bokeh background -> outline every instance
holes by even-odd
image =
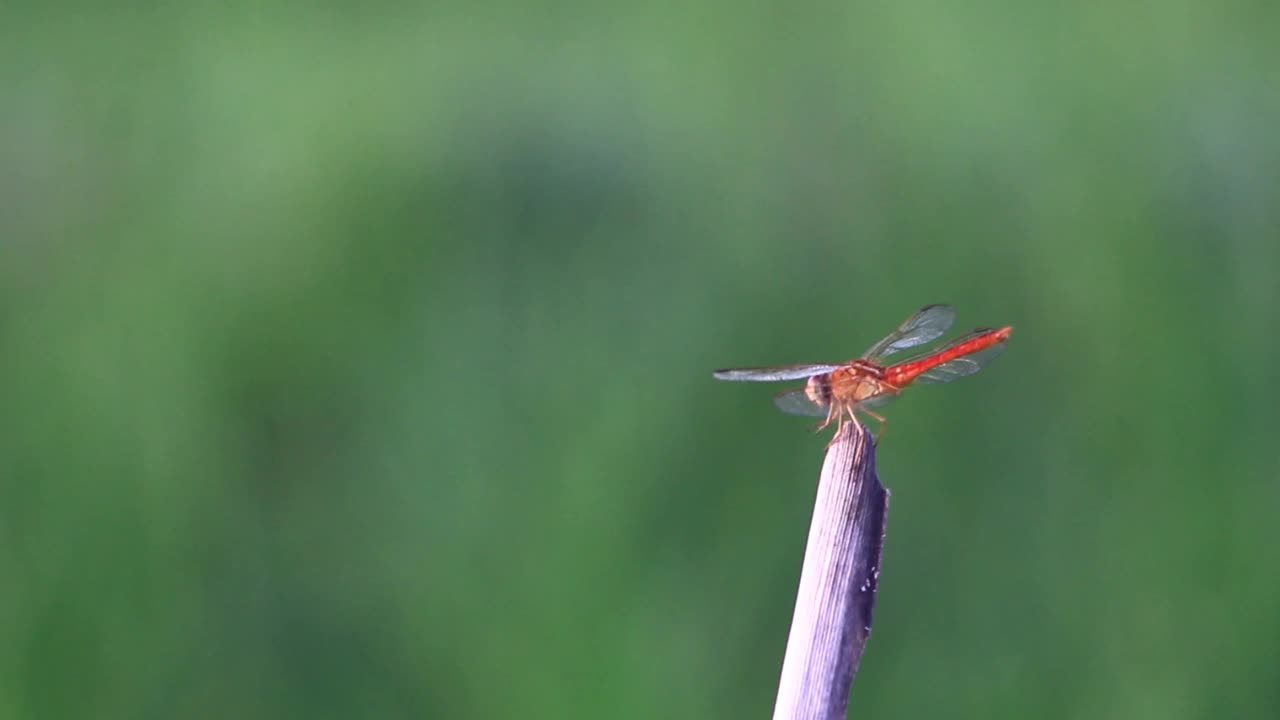
[[[893,406],[879,471],[894,494],[876,628],[852,693],[854,718],[1274,718],[1280,715],[1280,317],[1279,12],[1268,3],[906,3],[799,6],[765,3],[245,3],[8,5],[0,39],[0,718],[750,718],[770,715],[825,437],[771,407],[771,387],[714,383],[714,367],[850,359],[924,303],[956,303],[959,328],[1015,324],[1011,350],[980,375],[946,387],[918,387]]]

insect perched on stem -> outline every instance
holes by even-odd
[[[718,370],[713,374],[716,379],[732,381],[772,382],[807,378],[806,386],[786,391],[775,397],[775,404],[785,413],[825,418],[818,431],[836,421],[838,431],[845,419],[858,423],[857,411],[879,421],[882,436],[888,421],[873,410],[895,399],[911,383],[945,383],[975,373],[1003,351],[1013,327],[979,329],[955,339],[936,349],[891,365],[884,364],[883,359],[903,350],[933,342],[954,324],[955,310],[949,305],[929,305],[912,315],[895,331],[872,346],[857,359],[843,364],[808,364],[768,367]]]

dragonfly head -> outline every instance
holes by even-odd
[[[829,373],[811,376],[806,383],[805,392],[806,396],[814,403],[824,407],[830,404],[832,395],[830,377]]]

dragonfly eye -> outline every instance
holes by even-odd
[[[831,400],[831,387],[829,374],[823,374],[810,377],[806,384],[805,392],[809,399],[818,404],[824,406],[829,405]]]

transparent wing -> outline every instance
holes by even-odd
[[[931,384],[947,383],[975,373],[980,370],[993,359],[1005,351],[1006,344],[1000,343],[978,352],[951,360],[927,371],[914,380],[918,383]],[[948,346],[957,345],[991,331],[976,331],[969,335],[958,339]]]
[[[783,412],[789,414],[825,418],[828,413],[828,407],[813,401],[806,395],[804,387],[783,392],[775,396],[774,401],[776,406]]]
[[[915,347],[933,341],[945,333],[953,325],[955,318],[954,308],[948,305],[935,304],[924,307],[906,320],[898,329],[869,348],[861,357],[873,361],[911,347]]]
[[[866,408],[870,409],[882,407],[888,404],[900,396],[901,393],[885,393],[866,399],[857,404],[859,408]]]
[[[771,367],[728,369],[717,370],[712,375],[717,379],[731,381],[771,382],[788,380],[805,379],[812,376],[830,372],[843,366],[840,365],[819,364],[801,364]]]

